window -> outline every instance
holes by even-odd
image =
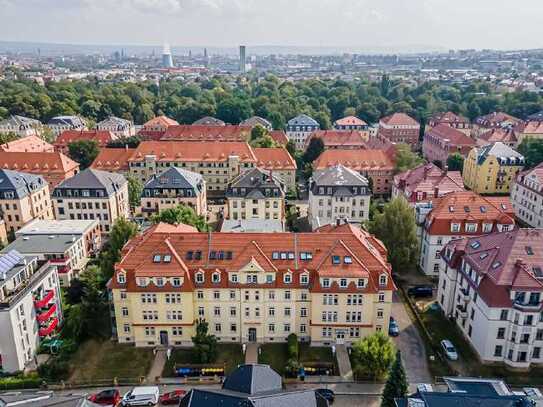
[[[291,315],[291,309],[288,307],[287,306],[284,310],[284,316],[286,317],[290,317]]]
[[[268,324],[268,330],[270,333],[274,333],[275,331],[275,324],[271,323],[272,324]]]
[[[540,357],[541,349],[540,347],[534,347],[533,349],[532,358],[537,359],[541,358]]]
[[[322,281],[322,286],[325,288],[329,288],[330,286],[330,280],[328,278],[324,278]]]
[[[502,309],[500,316],[500,320],[504,321],[508,320],[508,310],[504,309],[503,311]]]
[[[237,325],[234,323],[233,322],[230,326],[230,331],[233,332],[237,332]]]
[[[122,307],[121,312],[123,317],[128,317],[128,308],[126,307]]]
[[[358,279],[357,283],[357,287],[360,288],[366,287],[365,286],[365,280],[363,279]]]
[[[460,232],[460,224],[456,223],[451,223],[451,232],[456,233]]]
[[[303,317],[307,317],[307,308],[301,308],[300,312],[300,316]]]
[[[304,284],[304,285],[308,284],[309,280],[309,278],[307,274],[302,274],[300,277],[300,284]]]
[[[203,283],[204,281],[204,274],[202,273],[196,273],[196,282],[199,283]]]
[[[291,331],[291,327],[289,323],[285,323],[284,326],[284,332],[289,332]]]
[[[344,259],[344,263],[347,264],[352,264],[352,258],[349,256],[345,256]]]
[[[172,262],[171,261],[171,255],[164,255],[163,260],[163,262],[168,263]]]
[[[494,356],[499,357],[503,356],[502,355],[503,350],[503,346],[501,345],[496,345],[495,347]]]
[[[289,291],[285,291],[284,294],[284,299],[286,300],[290,300],[291,298],[291,292]]]
[[[204,298],[204,294],[203,291],[197,291],[197,299],[202,299]]]
[[[385,294],[383,293],[379,293],[378,296],[378,302],[385,302]]]
[[[387,283],[387,275],[383,274],[381,276],[380,274],[379,281],[379,285],[381,286],[385,286]]]
[[[287,272],[284,276],[284,282],[287,284],[291,283],[292,279],[292,274],[288,273]]]
[[[204,317],[205,314],[204,307],[199,307],[198,310],[198,316],[200,317]]]
[[[336,265],[341,263],[341,260],[340,256],[338,256],[334,255],[333,257],[332,255],[332,264]]]
[[[235,283],[239,282],[238,281],[238,275],[236,274],[231,274],[231,281]]]
[[[213,273],[212,276],[212,282],[215,283],[220,283],[220,274],[218,273]]]
[[[123,273],[119,273],[117,277],[118,283],[122,284],[126,283],[126,275]]]
[[[161,261],[161,255],[157,255],[159,254],[155,255],[154,254],[153,261],[155,263],[160,263]]]
[[[496,338],[499,339],[504,339],[505,337],[505,327],[504,329],[503,327],[498,329]]]
[[[344,288],[347,287],[347,279],[342,278],[341,280],[340,278],[340,287]]]

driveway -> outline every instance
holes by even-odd
[[[393,298],[392,311],[392,315],[398,323],[400,330],[400,335],[394,339],[396,345],[401,352],[402,357],[409,384],[432,383],[433,379],[431,376],[428,366],[425,348],[421,337],[416,326],[411,320],[405,308],[406,306],[395,292]]]

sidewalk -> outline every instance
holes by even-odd
[[[338,364],[339,371],[339,375],[341,376],[343,380],[349,381],[353,381],[353,374],[348,352],[346,347],[343,343],[339,345],[336,345],[336,356]]]
[[[254,343],[248,343],[246,348],[245,359],[245,364],[257,364],[258,362],[258,344]]]
[[[147,376],[147,383],[155,383],[157,378],[161,376],[166,362],[166,350],[161,349],[156,352],[154,360],[150,370]]]

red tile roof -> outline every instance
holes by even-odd
[[[168,127],[161,140],[192,141],[212,141],[216,142],[221,141],[247,141],[251,132],[251,127],[246,126],[232,125],[219,126],[213,125],[174,125]]]
[[[224,142],[220,143],[198,142],[186,141],[188,142],[162,141],[145,141],[140,143],[132,157],[128,161],[143,161],[146,155],[155,155],[158,161],[200,161],[227,161],[229,156],[239,156],[241,162],[256,162],[257,159],[251,147],[245,142]]]
[[[518,140],[517,134],[515,130],[511,129],[497,128],[493,128],[483,133],[478,137],[477,142],[478,145],[481,146],[493,143],[498,141],[508,145],[512,143],[517,144]]]
[[[297,168],[295,160],[291,156],[288,151],[284,148],[253,148],[254,153],[258,161],[256,166],[269,170],[294,170]]]
[[[176,125],[180,124],[178,122],[166,116],[162,115],[151,119],[151,120],[147,121],[143,126],[144,129],[149,127],[153,127],[160,126],[166,128],[170,126]]]
[[[46,169],[49,172],[67,172],[79,167],[79,164],[63,154],[58,152],[0,152],[0,168],[26,172],[39,172],[38,170]]]
[[[458,130],[445,124],[439,124],[431,129],[428,133],[437,138],[438,138],[448,142],[446,143],[455,146],[475,146],[475,140]]]
[[[344,131],[340,130],[317,130],[310,135],[307,139],[306,144],[308,146],[312,138],[321,138],[324,144],[325,148],[366,148],[367,133],[357,130]]]
[[[272,139],[277,143],[281,145],[286,146],[288,143],[288,138],[283,130],[272,130],[269,134]]]
[[[522,132],[526,134],[543,134],[543,122],[535,121],[531,121],[526,124]]]
[[[444,171],[432,163],[426,163],[415,168],[396,175],[394,178],[394,185],[406,196],[410,197],[414,194],[422,193],[426,197],[421,200],[432,200],[435,196],[436,190],[439,196],[452,192],[465,191],[462,177],[460,171]]]
[[[57,138],[54,143],[54,145],[57,149],[61,150],[67,147],[69,143],[76,141],[85,140],[94,140],[98,142],[99,147],[106,147],[108,143],[118,138],[111,131],[101,130],[66,130],[61,133]]]
[[[504,112],[494,112],[487,115],[482,116],[475,118],[475,123],[481,126],[486,127],[498,127],[505,123],[511,122],[512,123],[520,123],[521,120]]]
[[[0,150],[8,152],[54,152],[54,146],[48,143],[39,137],[34,135],[31,135],[0,145]]]
[[[137,150],[134,148],[102,148],[96,158],[91,165],[91,168],[93,168],[105,171],[114,172],[120,171],[125,172],[129,170],[129,166],[128,161]]]
[[[367,126],[367,123],[363,120],[357,117],[353,116],[348,116],[343,118],[342,118],[335,121],[334,124],[335,125],[345,126],[350,125],[363,126]]]
[[[449,123],[460,123],[469,124],[469,119],[465,117],[457,115],[453,112],[449,111],[448,112],[438,113],[434,115],[429,119],[429,123],[433,123],[436,125],[442,123],[446,124]]]
[[[384,150],[353,150],[331,149],[329,150],[325,150],[315,161],[313,165],[315,169],[324,169],[335,165],[340,164],[357,171],[366,171],[372,169],[394,170],[394,163]]]
[[[418,126],[419,124],[415,119],[404,113],[393,113],[392,115],[386,116],[380,119],[380,122],[392,126],[404,125],[405,126]]]

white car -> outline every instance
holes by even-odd
[[[127,393],[124,396],[120,403],[122,407],[143,406],[153,406],[158,404],[160,394],[158,386],[142,386],[140,387],[135,387]]]
[[[441,341],[441,346],[446,355],[448,359],[454,361],[458,360],[458,354],[455,348],[451,342],[447,339],[445,339]]]

